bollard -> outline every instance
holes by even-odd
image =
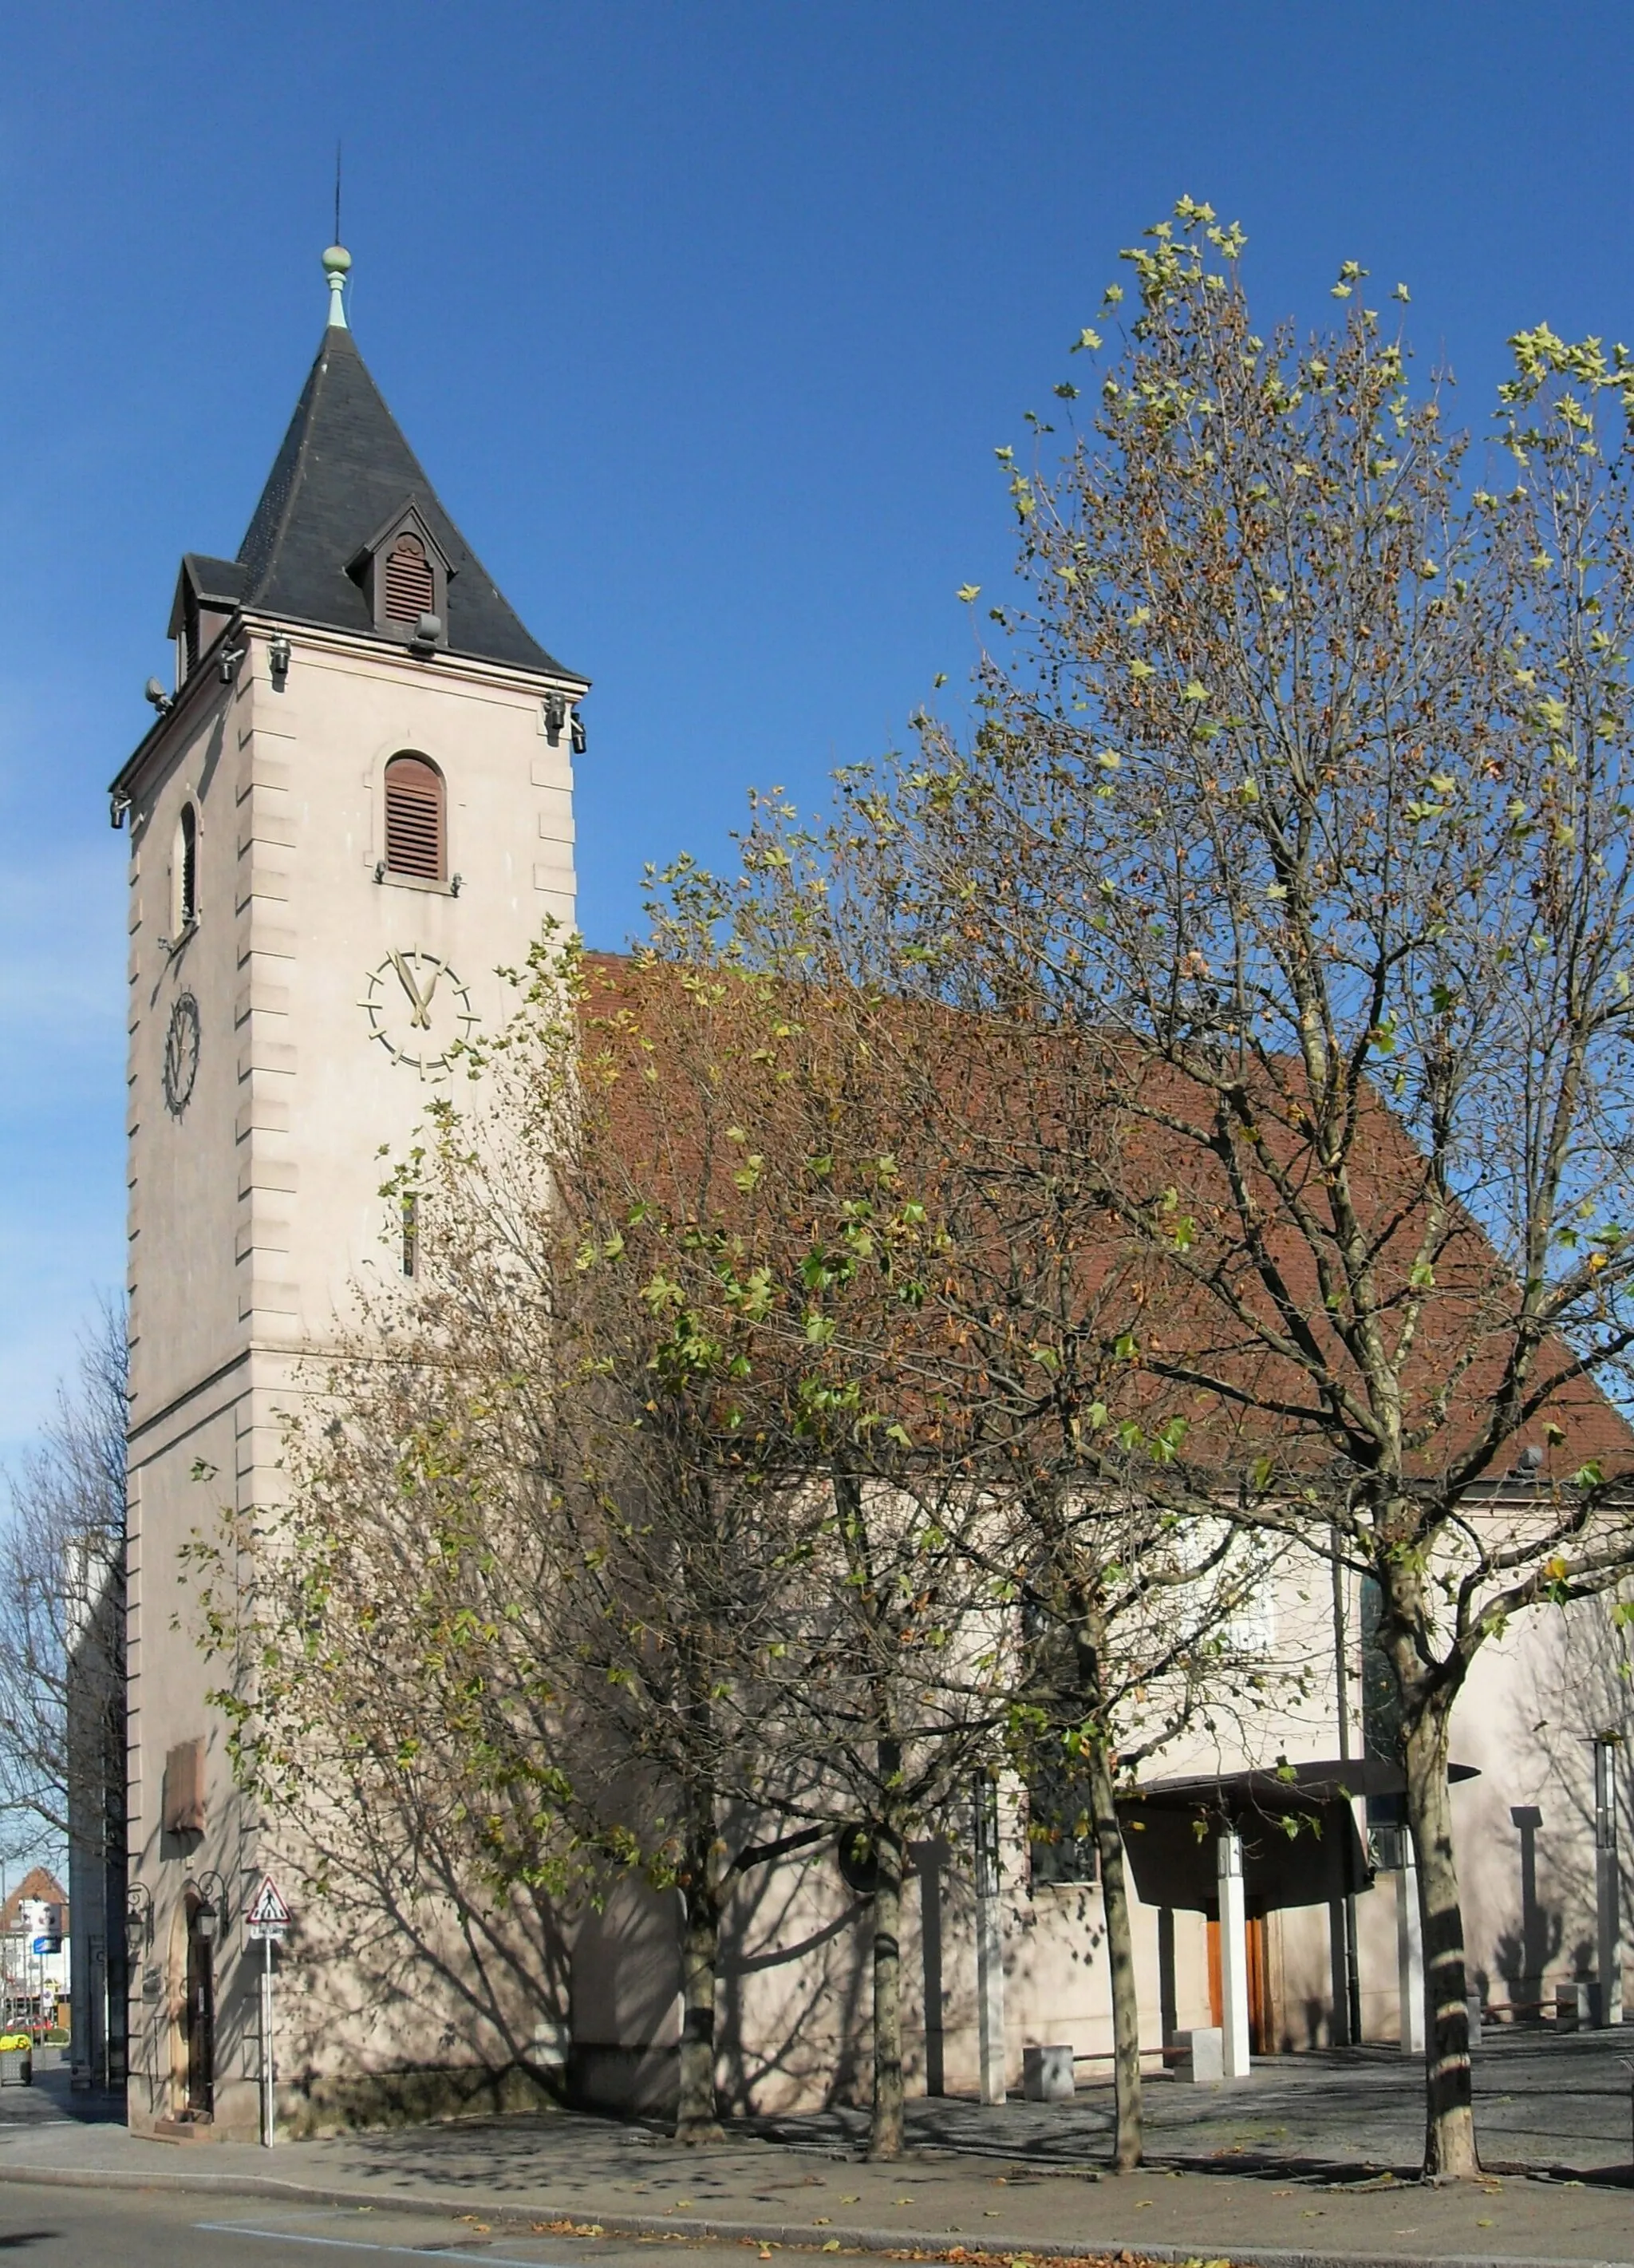
[[[1031,2102],[1071,2101],[1074,2094],[1073,2050],[1071,2043],[1025,2046],[1023,2052],[1025,2099]]]
[[[1564,2032],[1589,2029],[1594,2021],[1590,1985],[1587,1980],[1574,1980],[1565,1984],[1557,1986],[1555,1996],[1556,2025],[1557,2030]]]
[[[1218,2084],[1225,2079],[1224,2032],[1220,2027],[1204,2027],[1177,2034],[1176,2043],[1183,2051],[1176,2068],[1177,2078],[1194,2084]]]

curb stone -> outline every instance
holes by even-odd
[[[541,2219],[564,2220],[608,2235],[767,2244],[820,2255],[810,2225],[737,2221],[710,2216],[615,2214],[591,2219],[554,2212],[547,2205],[478,2205],[468,2193],[397,2196],[286,2181],[269,2176],[194,2174],[177,2170],[85,2169],[0,2165],[0,2184],[230,2196],[454,2218],[479,2216],[493,2227],[532,2233]],[[831,2227],[827,2239],[843,2249],[880,2254],[921,2252],[945,2257],[956,2250],[1003,2262],[1124,2256],[1163,2268],[1193,2268],[1193,2264],[1226,2259],[1232,2268],[1634,2268],[1634,2263],[1500,2254],[1349,2252],[1235,2246],[1228,2255],[1211,2256],[1204,2250],[1103,2236],[1073,2242],[1049,2239],[1012,2247],[983,2242],[949,2243],[951,2232]]]

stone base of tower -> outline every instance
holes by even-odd
[[[545,2112],[562,2106],[562,2081],[520,2067],[497,2072],[462,2065],[323,2076],[305,2084],[280,2084],[276,2091],[277,2134],[281,2139],[309,2139],[345,2131],[434,2124],[455,2119]],[[147,2090],[132,2087],[128,2117],[129,2131],[180,2143],[255,2142],[260,2134],[260,2089],[256,2080],[230,2080],[217,2088],[214,2117],[196,2119],[156,2111],[136,2097]]]

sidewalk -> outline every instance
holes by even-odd
[[[134,2138],[117,2124],[82,2123],[55,2080],[0,2097],[0,2179],[283,2198],[480,2218],[492,2228],[735,2240],[756,2244],[938,2254],[1134,2255],[1142,2259],[1293,2263],[1634,2262],[1626,2073],[1617,2096],[1621,2145],[1583,2180],[1566,2173],[1491,2177],[1478,2186],[1432,2191],[1352,2162],[1338,2181],[1328,2130],[1368,2086],[1394,2110],[1407,2078],[1399,2066],[1325,2071],[1302,2058],[1299,2070],[1268,2063],[1241,2088],[1211,2092],[1153,2085],[1152,2167],[1123,2179],[1100,2175],[1082,2144],[1106,2120],[1102,2088],[1084,2089],[1072,2105],[992,2108],[946,2101],[912,2105],[910,2155],[896,2167],[871,2166],[851,2154],[853,2114],[769,2123],[713,2150],[681,2150],[660,2134],[568,2113],[285,2143],[269,2152],[247,2144],[167,2145]],[[1548,2110],[1588,2128],[1574,2161],[1589,2172],[1614,2057],[1548,2058]],[[1492,2057],[1483,2069],[1483,2113],[1517,2106],[1535,2124],[1527,2091],[1494,2086]],[[1306,2115],[1290,2129],[1290,2101]]]

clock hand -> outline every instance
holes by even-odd
[[[401,953],[394,951],[391,959],[412,1007],[411,1027],[429,1027],[429,995],[423,998],[414,977],[410,975],[405,958]]]

